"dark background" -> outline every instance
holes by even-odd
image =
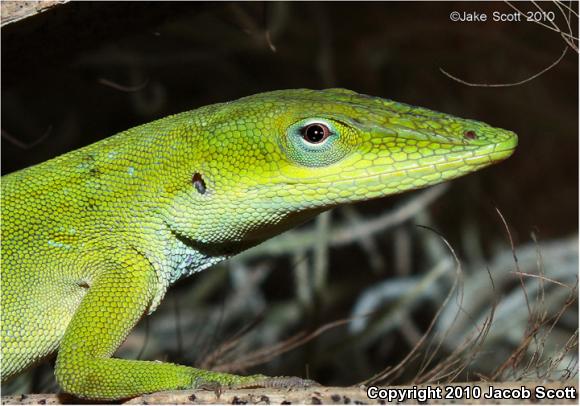
[[[475,237],[482,259],[491,261],[498,245],[509,250],[509,243],[494,207],[500,208],[510,226],[516,246],[530,242],[532,231],[541,242],[577,236],[578,226],[578,56],[572,48],[555,68],[524,84],[507,87],[468,87],[441,74],[440,67],[467,81],[479,83],[515,83],[531,76],[553,63],[567,46],[558,33],[531,22],[451,22],[451,11],[514,12],[507,4],[499,2],[323,3],[93,3],[70,3],[2,28],[2,174],[7,174],[157,118],[209,104],[274,89],[342,87],[489,123],[518,133],[520,144],[514,156],[503,163],[455,181],[445,195],[428,208],[429,224],[444,236],[464,260],[469,262],[469,243]],[[422,250],[415,221],[407,221],[394,232],[374,237],[384,265],[370,272],[365,252],[356,244],[329,250],[327,288],[307,305],[298,305],[293,316],[277,323],[275,309],[297,303],[296,270],[304,262],[312,266],[312,252],[250,258],[242,264],[224,264],[180,283],[148,325],[144,326],[126,342],[127,356],[135,358],[146,347],[143,358],[200,364],[199,358],[232,337],[237,331],[263,317],[259,327],[252,327],[242,352],[272,343],[350,315],[353,304],[368,287],[403,274],[421,276],[431,263]],[[307,375],[325,384],[354,384],[401,360],[411,347],[400,330],[357,347],[344,326],[337,329],[265,365],[250,370],[276,375]],[[368,220],[406,200],[404,195],[356,205],[357,213]],[[433,303],[410,313],[419,333],[424,331],[439,305]],[[262,281],[244,297],[234,274],[238,268],[245,279],[267,269]],[[31,374],[32,390],[51,390],[46,367]],[[403,272],[397,258],[399,235],[409,242],[407,269]],[[231,296],[239,298],[241,311],[232,321],[225,304]],[[558,27],[567,28],[561,13],[552,3],[540,3],[548,11],[554,11]],[[517,3],[522,10],[537,10],[531,3]],[[331,218],[339,222],[345,215],[339,211]],[[197,321],[179,323],[192,313]],[[333,290],[331,304],[323,296]],[[260,331],[261,341],[250,338]],[[577,18],[571,21],[577,33]],[[201,294],[200,286],[211,286]],[[573,332],[577,324],[563,330]],[[207,273],[220,274],[211,280]]]

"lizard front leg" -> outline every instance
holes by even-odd
[[[95,399],[120,399],[158,391],[193,388],[209,383],[215,383],[228,386],[248,383],[265,379],[260,375],[244,377],[223,373],[219,373],[168,363],[119,359],[111,357],[147,309],[154,295],[157,279],[156,275],[150,263],[143,256],[130,251],[116,256],[116,261],[107,260],[97,265],[98,269],[90,287],[67,328],[58,352],[55,374],[58,382],[64,391],[84,398]]]

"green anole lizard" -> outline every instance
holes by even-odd
[[[57,351],[56,379],[64,391],[88,399],[119,399],[156,391],[199,387],[204,384],[235,385],[266,385],[282,381],[260,375],[243,376],[207,371],[168,363],[111,358],[138,320],[156,309],[170,285],[280,233],[336,205],[382,197],[443,182],[510,157],[517,144],[516,134],[481,123],[342,89],[316,91],[303,89],[268,92],[171,116],[135,128],[2,178],[2,265],[1,270],[2,352],[1,379],[6,380]]]

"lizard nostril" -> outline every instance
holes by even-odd
[[[206,192],[206,185],[200,173],[196,172],[193,176],[192,179],[193,184],[197,191],[201,194],[205,194]]]
[[[473,140],[477,139],[477,135],[475,131],[471,130],[468,130],[464,132],[464,137],[468,139]]]

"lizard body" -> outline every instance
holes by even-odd
[[[376,198],[442,182],[479,169],[510,156],[517,144],[516,134],[486,124],[341,89],[318,91],[302,89],[264,93],[175,115],[148,123],[2,178],[2,379],[6,380],[53,353],[58,352],[55,373],[60,386],[68,393],[91,399],[119,399],[155,391],[195,387],[208,382],[230,385],[254,384],[268,378],[258,375],[246,377],[208,371],[167,363],[111,358],[141,316],[153,312],[172,283],[259,243],[337,205]]]

